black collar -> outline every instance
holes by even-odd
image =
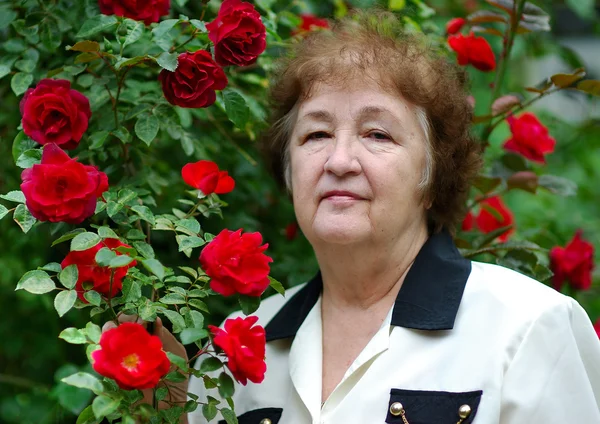
[[[452,330],[468,277],[471,271],[471,262],[462,257],[455,246],[451,236],[446,230],[430,237],[420,250],[402,285],[395,302],[392,314],[391,325],[422,330]],[[271,341],[295,336],[306,317],[319,298],[323,284],[320,272],[290,299],[271,320],[265,328],[267,341]]]

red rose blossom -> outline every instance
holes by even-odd
[[[65,222],[72,224],[78,224],[95,213],[96,199],[109,188],[107,175],[93,166],[84,165],[71,158],[55,144],[44,145],[41,163],[24,170],[21,175],[23,181],[21,189],[26,199],[26,205],[32,215],[40,221]]]
[[[329,28],[329,24],[327,20],[322,18],[317,17],[311,14],[301,14],[300,16],[302,20],[297,30],[293,31],[293,34],[312,31],[319,28]]]
[[[143,21],[147,25],[159,21],[161,16],[168,15],[170,7],[170,0],[98,0],[101,13],[107,15],[113,15],[122,16],[139,21]]]
[[[291,241],[297,237],[299,227],[297,223],[295,222],[291,222],[293,223],[289,223],[285,228],[285,231],[286,239]]]
[[[134,323],[122,323],[118,327],[107,330],[102,334],[99,344],[101,349],[92,352],[93,369],[101,375],[115,380],[120,388],[126,390],[141,389],[139,390],[154,388],[158,383],[161,377],[168,373],[171,363],[162,348],[162,343],[159,337],[148,333],[141,324]]]
[[[79,92],[71,88],[71,83],[67,80],[42,79],[35,88],[31,88],[26,91],[20,103],[20,110],[22,117],[23,132],[35,141],[43,145],[54,143],[67,150],[76,148],[86,130],[87,130],[91,112],[88,98]]]
[[[262,236],[258,232],[242,234],[242,230],[232,231],[224,229],[203,249],[199,258],[202,267],[211,280],[210,286],[212,290],[225,296],[229,296],[238,293],[250,296],[260,296],[269,285],[268,275],[270,271],[269,264],[273,259],[263,253],[267,249],[268,244],[262,245]]]
[[[135,260],[127,265],[115,268],[110,268],[106,266],[99,266],[96,261],[95,257],[98,251],[105,247],[113,250],[119,247],[125,247],[130,248],[130,246],[121,242],[117,239],[107,238],[93,247],[82,251],[70,251],[61,263],[63,269],[72,264],[77,265],[78,273],[78,279],[75,287],[78,296],[83,302],[88,303],[83,294],[88,290],[93,290],[108,297],[114,297],[122,288],[122,280],[127,275],[128,269],[136,265]],[[113,279],[111,288],[111,275],[114,271]],[[122,253],[115,251],[117,256],[122,255]]]
[[[201,108],[211,106],[216,100],[216,95],[215,90],[222,90],[227,86],[228,80],[222,68],[214,62],[211,55],[207,51],[201,50],[191,53],[183,53],[178,56],[178,68],[173,72],[164,69],[160,72],[159,77],[165,97],[171,104],[187,108]]]
[[[559,291],[562,287],[563,283],[567,280],[574,289],[581,290],[586,290],[590,288],[592,281],[591,274],[594,267],[593,259],[594,253],[594,248],[592,244],[582,238],[582,231],[578,230],[571,241],[564,248],[559,246],[553,247],[550,252],[550,267],[554,274],[553,279],[553,286]]]
[[[447,22],[446,26],[446,30],[447,34],[455,34],[459,32],[465,24],[466,22],[467,21],[463,18],[454,18]]]
[[[233,65],[240,66],[252,65],[266,48],[266,29],[261,20],[261,15],[257,12],[252,4],[238,0],[224,0],[216,18],[206,25],[209,35],[209,39],[215,44],[215,59],[217,63],[223,66]]]
[[[186,164],[182,169],[182,177],[185,183],[202,191],[203,194],[208,195],[212,193],[223,194],[231,192],[235,186],[235,182],[233,178],[229,176],[227,171],[220,171],[216,163],[206,160]]]
[[[264,375],[266,371],[265,355],[266,337],[264,328],[259,325],[254,325],[259,318],[255,316],[249,316],[244,319],[240,317],[233,319],[227,319],[224,324],[224,329],[211,325],[207,326],[214,336],[213,343],[223,349],[228,359],[227,366],[231,371],[235,379],[243,385],[247,385],[247,380],[257,383],[261,383],[264,379]]]
[[[490,45],[485,38],[470,33],[467,37],[462,34],[449,35],[448,42],[451,48],[457,53],[458,61],[459,65],[466,65],[471,64],[477,69],[486,72],[494,70],[496,65],[495,57]]]
[[[515,152],[520,154],[526,158],[539,163],[545,163],[544,155],[553,152],[556,143],[555,139],[549,136],[548,130],[538,119],[533,113],[527,112],[521,115],[517,118],[511,115],[506,118],[508,122],[513,136],[504,143],[504,149]]]
[[[509,225],[514,225],[514,218],[512,213],[502,201],[498,195],[479,202],[480,208],[479,215],[475,216],[469,211],[462,224],[462,231],[469,231],[476,227],[482,232],[486,234]],[[507,230],[498,237],[501,242],[505,242],[514,230],[513,228]]]

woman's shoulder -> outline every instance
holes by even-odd
[[[489,313],[493,313],[508,317],[514,317],[520,320],[533,320],[546,313],[570,314],[575,305],[579,306],[575,300],[532,278],[518,272],[502,266],[478,262],[472,262],[472,270],[466,285],[463,301],[472,306],[476,304],[483,305]]]

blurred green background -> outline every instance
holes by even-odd
[[[56,337],[64,327],[82,327],[88,319],[87,311],[73,310],[60,320],[57,316],[50,296],[35,296],[23,291],[13,291],[22,273],[52,261],[60,262],[68,251],[65,244],[51,249],[53,225],[40,225],[25,236],[11,218],[0,220],[0,407],[0,423],[75,423],[77,413],[91,400],[91,393],[57,383],[64,376],[89,367],[82,347],[67,344]],[[584,229],[584,237],[600,249],[600,102],[581,93],[567,91],[537,103],[533,109],[557,141],[556,151],[550,156],[543,172],[572,179],[579,186],[576,196],[562,198],[541,191],[536,195],[513,190],[504,197],[515,215],[517,231],[513,238],[527,238],[546,248],[565,244],[579,228]],[[236,178],[239,187],[225,198],[229,204],[223,221],[216,217],[202,223],[206,230],[216,232],[224,228],[260,231],[269,245],[268,253],[273,257],[272,275],[287,286],[306,281],[317,269],[308,244],[299,232],[293,236],[294,215],[286,194],[277,187],[260,160],[255,144],[249,141],[243,147],[259,162],[258,166],[252,165],[229,144],[214,146],[218,140],[207,140],[206,155],[219,157],[220,165]],[[533,1],[552,15],[552,33],[517,38],[507,80],[511,91],[520,92],[525,85],[533,85],[553,73],[568,72],[583,65],[591,78],[600,79],[600,3],[592,0]],[[0,194],[19,188],[20,172],[11,159],[11,148],[20,118],[17,98],[11,90],[8,76],[0,79]],[[442,35],[445,22],[452,17],[463,16],[486,3],[478,0],[431,0],[423,2],[408,0],[396,4],[405,4],[406,14],[425,14],[424,3],[437,13],[430,20]],[[293,2],[291,10],[330,18],[347,7],[389,6],[389,1],[361,0],[344,1],[340,0],[320,1]],[[0,60],[14,52],[16,40],[23,40],[10,23],[20,14],[20,5],[28,2],[0,0]],[[180,167],[186,160],[177,142],[160,144],[158,153],[161,185],[180,184]],[[477,112],[482,115],[489,101],[491,76],[470,70]],[[573,294],[586,308],[592,320],[600,317],[600,282],[597,268],[591,290]],[[183,265],[174,240],[158,235],[153,242],[154,249],[165,263],[176,262]],[[490,160],[502,154],[501,143],[510,135],[507,126],[502,124],[492,135],[492,146],[486,154]],[[95,7],[95,1],[61,1],[71,6],[71,15],[64,17],[65,22],[76,23],[84,7]],[[211,304],[214,324],[220,322],[235,306],[223,299],[221,304]],[[38,67],[51,70],[51,61],[60,61],[64,50],[59,48],[53,57],[42,53]],[[172,204],[179,193],[166,189],[158,198],[157,204]],[[199,13],[201,2],[192,2],[184,9],[189,16]],[[273,1],[273,10],[290,7],[290,1]],[[41,8],[57,2],[38,1]],[[196,266],[198,260],[193,255],[189,266]],[[173,15],[177,13],[177,1],[173,0]],[[498,40],[494,40],[496,52],[500,51]],[[47,31],[53,31],[51,22]]]

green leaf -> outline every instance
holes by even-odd
[[[596,17],[595,4],[595,0],[566,0],[566,4],[581,18],[585,20],[592,20]]]
[[[226,372],[222,372],[219,376],[218,380],[219,382],[219,394],[224,398],[228,398],[232,396],[234,392],[234,384],[233,380]]]
[[[155,258],[155,254],[153,249],[152,246],[147,243],[138,241],[133,243],[134,248],[145,258],[147,259],[151,259]]]
[[[86,325],[86,332],[87,336],[91,341],[95,343],[99,343],[101,336],[102,332],[101,328],[97,325],[89,321]]]
[[[21,154],[26,151],[38,146],[38,143],[37,143],[27,136],[26,136],[22,130],[17,135],[13,141],[12,150],[12,154],[14,162],[16,163]]]
[[[565,197],[570,196],[576,195],[577,191],[577,184],[574,182],[565,178],[560,177],[551,175],[541,175],[538,180],[538,185],[544,188],[554,194]]]
[[[55,284],[46,272],[41,270],[32,270],[34,271],[29,271],[23,275],[17,284],[16,290],[24,290],[34,294],[43,294],[51,291],[56,288]]]
[[[165,399],[168,393],[168,388],[166,387],[161,387],[157,389],[156,388],[155,399],[159,401]],[[169,353],[171,352],[167,352],[167,356]]]
[[[269,277],[270,286],[276,291],[283,296],[285,296],[285,289],[281,283],[273,278],[274,277],[269,276],[268,279]]]
[[[120,403],[120,401],[107,396],[101,395],[94,399],[92,406],[94,414],[97,418],[101,418],[106,416],[117,410]]]
[[[82,228],[77,228],[75,229],[70,231],[66,233],[54,241],[51,245],[51,247],[53,247],[58,244],[72,239],[79,234],[86,232],[86,230]]]
[[[145,143],[149,146],[158,134],[159,126],[159,122],[157,117],[153,115],[149,114],[142,114],[137,120],[135,126],[135,132],[138,137]]]
[[[243,295],[239,295],[239,303],[244,314],[246,315],[250,315],[256,311],[260,305],[260,297],[248,296]]]
[[[136,205],[131,208],[131,210],[137,214],[144,220],[148,222],[152,225],[156,224],[155,223],[155,220],[154,215],[150,209],[146,206],[140,205]]]
[[[202,411],[203,415],[207,421],[209,421],[213,420],[216,416],[218,411],[215,405],[213,404],[204,404],[202,407]]]
[[[600,96],[600,80],[594,80],[588,79],[590,80],[585,80],[578,83],[576,88],[581,91],[597,96]]]
[[[137,229],[131,229],[125,234],[125,238],[131,240],[145,240],[146,236],[143,232]],[[136,248],[137,251],[141,250]],[[134,246],[135,248],[135,244],[134,242]],[[140,253],[144,254],[141,252],[140,252]]]
[[[36,64],[34,61],[26,59],[21,59],[23,60],[19,60],[15,63],[15,67],[21,71],[25,72],[26,73],[31,73],[35,70],[35,66]]]
[[[172,364],[173,364],[180,368],[183,372],[187,372],[188,367],[187,363],[185,359],[171,352],[166,352],[166,353]]]
[[[136,20],[127,19],[126,21],[127,33],[125,39],[123,43],[123,48],[129,45],[134,43],[140,39],[143,33],[144,27],[145,27],[143,22],[135,21]]]
[[[127,255],[118,255],[110,261],[109,266],[111,268],[117,268],[126,266],[130,264],[134,259]]]
[[[157,62],[161,68],[165,69],[168,71],[173,72],[177,69],[178,65],[178,53],[173,53],[163,52],[157,57]]]
[[[226,408],[222,408],[224,409],[221,409],[221,413],[227,424],[239,424],[238,421],[237,417],[234,412],[230,409]]]
[[[116,253],[114,251],[107,247],[103,247],[96,253],[95,257],[95,261],[98,265],[103,267],[108,266],[113,259],[117,257]]]
[[[124,279],[122,293],[125,302],[136,302],[142,296],[141,289],[141,284],[139,281],[130,279]]]
[[[143,266],[149,271],[161,280],[163,280],[165,275],[164,267],[163,266],[158,260],[154,259],[143,259],[142,262]]]
[[[11,88],[16,96],[22,95],[29,87],[33,81],[33,74],[19,72],[12,76],[11,83]]]
[[[180,333],[180,338],[183,345],[187,345],[202,339],[208,337],[208,333],[205,329],[199,328],[186,328]]]
[[[200,366],[200,370],[202,373],[206,373],[210,372],[215,371],[221,368],[223,365],[222,361],[219,358],[215,357],[209,357],[203,361]]]
[[[30,149],[23,152],[18,158],[16,162],[16,166],[20,168],[25,169],[32,167],[34,164],[38,164],[41,162],[42,154],[42,149]]]
[[[40,38],[44,46],[50,51],[54,51],[61,45],[62,41],[62,34],[60,30],[57,25],[46,20],[46,22],[42,22],[40,26]]]
[[[110,132],[103,130],[101,131],[96,132],[89,136],[88,140],[89,144],[89,148],[92,150],[99,149],[103,146]]]
[[[97,378],[90,374],[83,372],[79,372],[60,380],[69,385],[85,389],[88,389],[96,393],[100,392],[104,389],[101,383]]]
[[[78,38],[86,38],[91,36],[102,31],[104,31],[117,24],[118,22],[117,18],[112,15],[107,15],[99,14],[85,21],[76,36]]]
[[[84,408],[77,419],[76,424],[100,424],[101,420],[95,418],[92,408],[92,405],[88,405],[85,409]]]
[[[178,312],[166,309],[160,312],[160,313],[164,314],[169,320],[173,325],[173,333],[178,333],[182,331],[185,327],[185,322],[183,318]]]
[[[77,298],[76,291],[72,290],[65,290],[58,293],[54,300],[54,306],[60,318],[61,317],[72,308]]]
[[[9,201],[17,203],[25,203],[26,200],[24,194],[19,190],[13,190],[4,195],[0,195],[0,198]]]
[[[204,33],[208,32],[206,26],[204,22],[196,19],[191,19],[189,22],[197,29]]]
[[[97,234],[89,232],[85,232],[75,236],[71,242],[70,249],[72,251],[81,251],[86,250],[95,246],[101,242],[101,238]]]
[[[166,35],[179,21],[179,19],[169,19],[161,21],[152,31],[152,34],[154,38],[160,38]]]
[[[198,299],[189,299],[188,302],[189,305],[195,307],[195,308],[205,312],[207,313],[211,313],[210,312],[205,302],[202,301]]]
[[[178,268],[185,272],[189,275],[196,279],[197,277],[198,279],[198,274],[196,270],[192,268],[183,266],[181,266]]]
[[[65,329],[60,333],[58,337],[64,340],[69,343],[74,344],[86,344],[87,340],[86,335],[84,331],[73,327],[70,327]]]
[[[406,5],[406,0],[389,0],[388,7],[390,10],[395,11],[403,10]]]
[[[185,296],[182,295],[178,293],[169,293],[159,299],[159,301],[165,304],[171,305],[176,304],[185,304],[186,302]]]
[[[196,235],[200,232],[201,228],[200,224],[197,220],[193,218],[187,219],[182,219],[176,222],[176,230],[178,231],[187,232],[184,230],[188,230],[189,235]]]
[[[5,76],[9,74],[10,74],[11,70],[10,67],[9,67],[5,65],[0,65],[0,79],[1,79]]]
[[[194,328],[202,328],[204,324],[204,316],[200,312],[187,308],[183,314],[187,327]]]
[[[4,206],[0,204],[0,219],[7,215],[9,210]]]
[[[72,264],[61,270],[58,276],[59,280],[63,286],[69,289],[73,289],[75,287],[78,277],[78,268],[76,264]]]
[[[110,227],[104,226],[98,228],[98,235],[103,239],[109,238],[118,239],[118,236]]]
[[[56,273],[60,273],[62,270],[61,263],[51,262],[39,268],[42,270]]]
[[[80,52],[97,52],[100,50],[100,46],[98,42],[94,41],[87,40],[83,40],[76,43],[75,45],[66,47],[66,50],[70,50]]]
[[[182,382],[186,380],[186,377],[182,374],[178,372],[174,371],[169,373],[165,376],[165,378],[166,380],[174,382]]]
[[[101,295],[97,292],[93,290],[89,290],[85,292],[84,293],[84,298],[91,304],[95,306],[100,306],[102,299],[101,300]]]
[[[31,214],[25,205],[19,204],[16,208],[13,217],[14,221],[17,223],[24,233],[27,233],[33,226],[37,220]]]
[[[195,236],[185,236],[177,239],[179,246],[179,252],[188,249],[199,247],[205,244],[206,243],[202,238]]]
[[[223,95],[226,113],[229,119],[237,128],[244,129],[249,117],[249,109],[244,98],[236,92],[231,90],[224,90]]]

